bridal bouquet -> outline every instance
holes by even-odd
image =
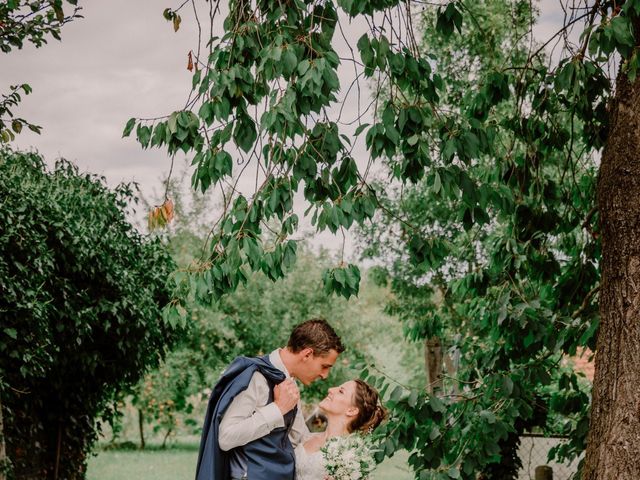
[[[355,434],[339,437],[333,437],[329,439],[321,450],[325,463],[325,468],[329,476],[333,480],[368,480],[376,465],[371,446],[361,435]]]

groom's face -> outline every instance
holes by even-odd
[[[339,354],[336,350],[331,350],[327,353],[323,355],[315,355],[312,349],[309,348],[302,351],[301,365],[300,372],[298,372],[297,378],[305,385],[309,385],[314,381],[327,378],[333,365],[335,364]]]

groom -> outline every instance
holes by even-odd
[[[267,356],[254,358],[238,357],[231,363],[214,388],[210,398],[203,429],[195,480],[293,480],[295,472],[294,447],[306,439],[309,433],[299,406],[299,393],[295,379],[307,385],[318,379],[326,379],[339,354],[344,351],[340,338],[326,320],[314,319],[302,323],[295,327],[285,348],[277,349]]]

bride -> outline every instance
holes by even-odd
[[[346,382],[339,386],[330,388],[326,397],[320,402],[319,407],[327,417],[327,426],[324,432],[312,434],[305,443],[298,445],[295,450],[296,464],[296,480],[324,480],[327,476],[321,449],[330,438],[348,435],[356,432],[369,433],[379,425],[385,416],[385,409],[381,406],[378,393],[375,389],[360,379]]]

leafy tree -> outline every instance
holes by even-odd
[[[71,14],[64,14],[65,2],[61,0],[7,0],[0,4],[0,51],[6,54],[15,49],[22,49],[25,43],[31,43],[37,47],[43,46],[47,41],[49,35],[58,40],[62,39],[60,35],[62,26],[75,19],[80,18],[77,0],[65,0],[72,8]],[[35,132],[40,134],[40,127],[30,123],[25,119],[15,116],[14,110],[21,100],[23,95],[29,94],[32,90],[29,84],[10,86],[8,94],[2,94],[0,101],[0,143],[5,143],[10,141],[26,127]]]
[[[578,346],[596,347],[594,332],[598,324],[597,311],[591,304],[592,290],[598,283],[599,245],[581,224],[594,204],[595,162],[587,158],[569,175],[566,170],[566,155],[547,151],[538,186],[532,181],[540,153],[528,152],[521,133],[508,120],[519,99],[497,85],[472,94],[477,76],[493,78],[495,69],[526,61],[531,40],[522,34],[531,22],[531,12],[525,4],[500,1],[477,2],[466,7],[476,21],[463,25],[459,36],[443,28],[435,6],[425,6],[421,50],[433,55],[431,66],[436,74],[447,80],[440,93],[438,108],[460,115],[469,110],[493,123],[497,157],[512,160],[500,163],[493,157],[480,158],[458,172],[435,160],[431,174],[409,186],[382,177],[378,190],[382,207],[376,220],[361,231],[366,239],[364,254],[387,265],[383,280],[389,280],[396,295],[388,309],[402,318],[409,338],[425,341],[425,349],[434,339],[451,348],[460,361],[455,377],[428,379],[443,393],[448,412],[436,425],[443,434],[436,439],[429,438],[434,427],[421,430],[431,449],[441,443],[449,459],[464,454],[468,470],[483,464],[482,455],[494,461],[482,468],[485,478],[517,478],[521,463],[517,455],[520,433],[537,427],[548,433],[570,433],[573,439],[559,451],[572,457],[583,452],[587,431],[589,398],[574,373],[561,369],[560,361],[564,354],[575,354]],[[553,106],[544,121],[551,136],[571,138],[570,115],[555,97],[547,99]],[[481,105],[487,95],[507,95],[497,108],[486,113]],[[476,448],[464,453],[465,436],[479,438]],[[480,208],[471,212],[467,195],[479,197]],[[509,393],[500,388],[505,379],[515,386]],[[387,170],[391,179],[398,164],[391,160]],[[532,66],[543,69],[546,58],[542,56]],[[574,140],[578,151],[585,146],[580,138]],[[446,425],[452,415],[459,426]],[[494,389],[496,396],[481,395]],[[473,421],[484,414],[486,422]],[[511,260],[516,253],[518,266]],[[518,246],[514,253],[508,245]]]
[[[12,464],[12,479],[84,478],[86,457],[97,437],[97,419],[109,418],[116,392],[135,384],[146,369],[156,364],[179,332],[162,321],[160,307],[170,300],[166,279],[175,266],[164,247],[157,241],[150,241],[141,236],[125,218],[127,206],[133,197],[132,189],[124,184],[111,191],[100,177],[79,173],[76,167],[65,161],[59,161],[54,169],[47,170],[41,157],[34,153],[20,153],[5,149],[0,152],[0,307],[3,316],[0,331],[0,391],[8,456]]]
[[[222,38],[207,38],[203,49],[197,48],[192,97],[185,108],[157,121],[128,121],[124,134],[134,131],[142,147],[164,147],[172,154],[181,149],[194,159],[193,187],[205,191],[213,185],[226,188],[224,215],[214,226],[206,255],[192,269],[193,289],[201,300],[215,299],[245,283],[252,269],[280,279],[296,254],[292,235],[298,223],[293,200],[300,191],[316,228],[336,231],[369,221],[381,205],[380,194],[371,183],[372,165],[384,157],[398,181],[405,183],[427,182],[440,197],[437,206],[452,210],[444,225],[402,223],[411,248],[408,260],[430,272],[445,264],[457,266],[454,294],[468,294],[460,317],[483,320],[486,334],[501,338],[500,330],[513,330],[512,344],[488,343],[481,360],[492,375],[469,379],[478,390],[453,403],[401,389],[391,391],[391,404],[404,412],[397,433],[387,439],[387,454],[401,446],[416,450],[411,461],[419,477],[470,478],[500,458],[499,440],[516,430],[515,418],[524,418],[531,399],[521,387],[534,382],[547,383],[544,372],[556,353],[589,341],[598,326],[593,315],[597,292],[600,316],[592,407],[583,479],[633,478],[640,467],[632,446],[640,433],[635,386],[640,376],[638,362],[628,361],[640,355],[635,285],[640,283],[637,253],[640,157],[635,134],[639,116],[640,81],[637,77],[640,4],[639,0],[566,2],[563,28],[539,46],[532,38],[524,55],[504,57],[506,62],[471,71],[470,86],[454,109],[446,100],[454,85],[434,69],[432,52],[420,53],[414,32],[411,4],[392,0],[361,0],[276,2],[239,0],[230,2]],[[351,139],[343,123],[359,124],[363,115],[344,121],[338,101],[357,103],[359,88],[345,87],[339,101],[338,64],[348,61],[360,77],[375,79],[390,95],[372,99],[373,125],[360,124]],[[441,36],[460,36],[483,14],[465,0],[451,0],[428,12]],[[429,226],[463,229],[478,246],[491,246],[473,257],[485,260],[465,273],[454,249]],[[371,30],[350,47],[361,58],[341,59],[336,52],[337,37],[345,30],[337,10],[367,22]],[[340,263],[325,274],[326,289],[348,297],[358,291],[357,268]],[[525,28],[509,38],[531,35],[535,15],[530,2],[515,0],[506,3],[516,18],[524,11]],[[259,178],[251,194],[232,187],[252,163]],[[479,404],[496,406],[458,425],[457,409]],[[363,134],[370,158],[366,165],[353,158],[353,144]],[[280,226],[275,242],[262,236],[264,225],[277,220]],[[561,44],[552,63],[544,57],[545,47],[555,41]],[[491,45],[493,32],[486,28],[478,39]],[[481,175],[480,164],[495,165],[492,175]],[[620,64],[615,82],[606,73]],[[495,48],[510,49],[512,44],[495,43]],[[511,366],[511,353],[515,353],[519,364]],[[581,34],[574,45],[570,31]],[[563,304],[566,286],[571,303]],[[600,164],[592,162],[601,153]]]

